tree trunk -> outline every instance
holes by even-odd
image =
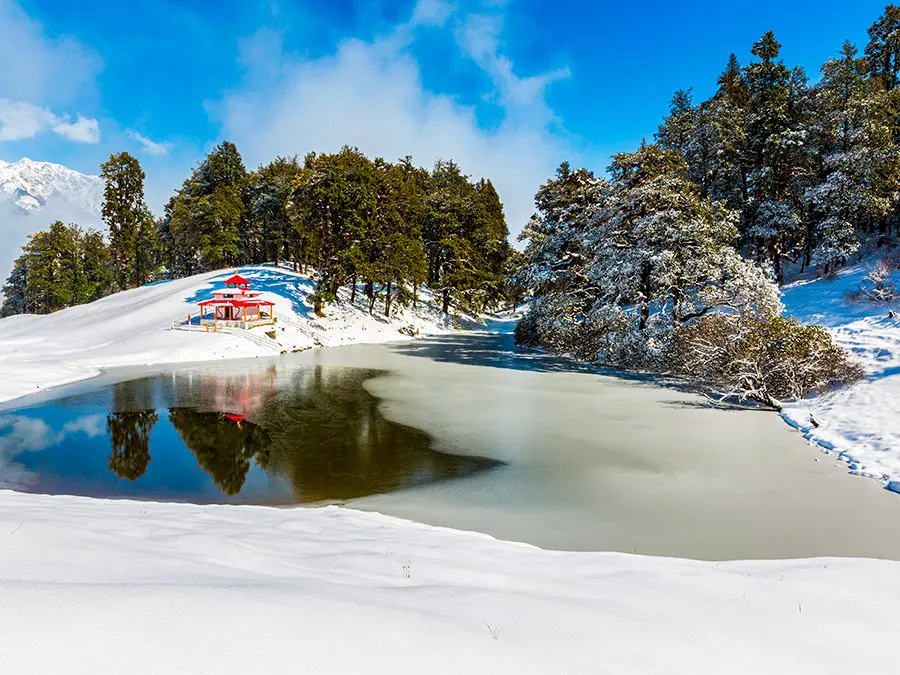
[[[357,290],[357,277],[358,276],[354,275],[351,282],[352,286],[350,301],[352,305],[355,302]]]
[[[390,312],[392,297],[392,283],[393,282],[389,281],[386,286],[385,305],[385,315],[389,317],[390,316]]]
[[[780,248],[777,243],[773,243],[770,247],[772,262],[777,285],[782,286],[784,281],[781,260],[781,253]]]
[[[374,289],[374,283],[371,281],[366,281],[364,288],[364,292],[366,296],[369,300],[369,311],[371,315],[374,309],[374,305],[376,300],[376,295]]]
[[[442,292],[442,311],[445,316],[449,313],[450,297],[450,290],[445,288]]]

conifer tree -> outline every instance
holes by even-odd
[[[897,129],[897,98],[894,93],[885,91],[882,78],[868,76],[867,61],[858,57],[856,48],[846,41],[838,57],[829,60],[822,68],[822,80],[815,90],[816,111],[813,127],[819,157],[818,180],[804,194],[809,204],[809,225],[811,229],[804,263],[824,264],[826,268],[852,254],[858,249],[865,232],[884,220],[895,207],[900,189],[898,154],[893,142]]]
[[[244,244],[250,253],[251,261],[258,263],[270,260],[277,262],[282,259],[291,259],[295,242],[291,234],[290,221],[286,209],[291,193],[291,185],[301,168],[296,158],[277,157],[274,161],[260,168],[248,176],[248,226]]]
[[[805,84],[805,75],[799,70],[790,71],[778,57],[781,47],[770,30],[754,45],[751,52],[759,59],[746,68],[746,79],[749,91],[746,122],[747,153],[751,169],[748,178],[748,196],[744,240],[750,252],[760,260],[768,258],[777,281],[783,283],[782,256],[790,251],[799,236],[801,215],[798,211],[802,175],[808,158],[804,148],[806,129],[801,97]]]
[[[101,176],[105,182],[102,212],[104,222],[108,227],[115,283],[120,290],[134,287],[146,281],[145,274],[146,262],[141,258],[144,254],[145,236],[143,231],[150,216],[144,201],[144,184],[145,174],[138,160],[125,151],[111,156],[108,161],[101,165]]]
[[[233,265],[244,261],[244,254],[241,249],[241,232],[247,221],[247,209],[244,201],[247,175],[241,157],[233,143],[226,141],[216,146],[194,171],[166,207],[166,220],[163,238],[170,247],[170,263],[177,266],[179,274],[187,274]]]
[[[865,49],[865,55],[869,72],[876,78],[880,80],[883,87],[889,91],[896,89],[900,83],[900,8],[893,5],[888,5],[879,19],[868,29],[869,41]]]

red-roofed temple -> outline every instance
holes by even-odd
[[[213,291],[213,298],[199,303],[201,325],[224,326],[246,328],[275,323],[273,302],[260,299],[260,293],[250,289],[251,282],[236,274],[224,281],[225,288]]]

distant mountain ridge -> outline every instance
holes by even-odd
[[[0,160],[0,202],[7,201],[25,213],[36,213],[52,202],[59,207],[72,207],[75,212],[92,214],[99,222],[102,205],[104,184],[100,177],[83,174],[58,164],[35,161],[24,157],[17,162],[11,163]]]

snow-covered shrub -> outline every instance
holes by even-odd
[[[523,321],[524,325],[516,330],[517,345],[529,347],[540,346],[550,351],[558,352],[573,353],[579,342],[581,307],[577,298],[566,294],[556,294],[537,299]]]
[[[628,368],[639,368],[643,366],[643,345],[635,340],[637,317],[616,305],[598,304],[589,312],[580,328],[579,343],[574,355],[588,361],[595,361],[609,366]]]
[[[891,261],[885,258],[873,265],[857,290],[848,293],[848,299],[852,301],[861,301],[887,305],[893,304],[900,296],[896,282],[892,279],[892,275],[896,270]]]
[[[793,319],[779,316],[770,318],[714,313],[675,330],[671,366],[678,374],[703,382],[723,396],[756,401],[780,410],[782,400],[796,400],[813,393],[858,380],[863,374],[863,368],[851,360],[847,352],[836,345],[827,331],[819,326],[805,326]]]

